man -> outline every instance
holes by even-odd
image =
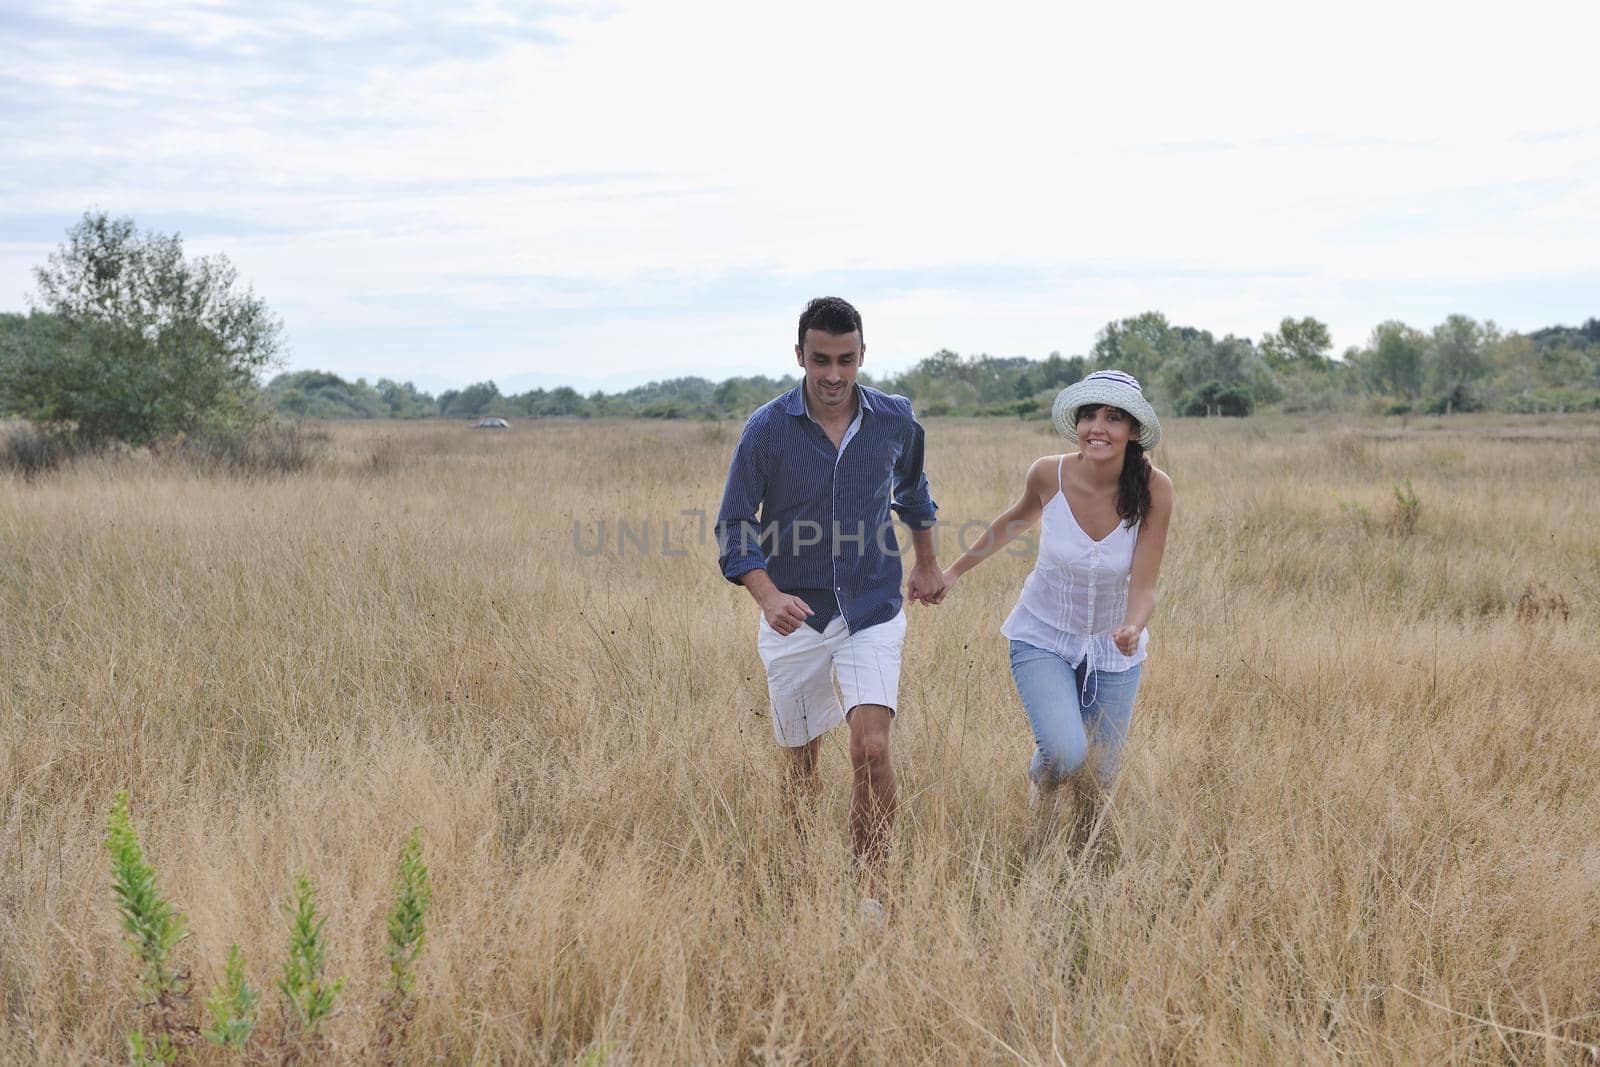
[[[907,400],[856,383],[865,352],[860,314],[842,298],[812,299],[800,317],[795,351],[803,381],[752,414],[735,449],[717,525],[721,569],[728,579],[745,587],[760,607],[758,649],[767,672],[775,738],[788,752],[785,792],[788,803],[819,793],[818,759],[821,735],[843,721],[849,724],[853,783],[849,818],[853,848],[867,884],[863,913],[881,915],[875,889],[896,809],[896,785],[889,747],[905,628],[898,543],[889,514],[891,507],[911,529],[915,559],[907,589],[912,600],[938,601],[945,585],[932,540],[936,511],[923,470],[924,434]],[[834,691],[835,672],[845,702]]]

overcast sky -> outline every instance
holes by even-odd
[[[223,252],[286,322],[289,367],[412,380],[430,390],[492,377],[506,390],[558,384],[611,388],[685,374],[783,373],[792,368],[793,322],[807,297],[831,292],[854,300],[865,315],[868,371],[898,370],[938,349],[1038,357],[1086,352],[1103,323],[1154,308],[1185,324],[1258,338],[1285,315],[1321,317],[1342,350],[1389,317],[1428,327],[1455,311],[1523,330],[1600,315],[1600,98],[1593,55],[1600,5],[1585,3],[1104,4],[639,2],[536,5],[227,4],[0,0],[0,309],[26,309],[32,272],[88,207],[182,234],[191,254]]]

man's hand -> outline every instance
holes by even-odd
[[[771,593],[761,599],[760,606],[766,620],[773,630],[784,637],[792,634],[799,626],[804,624],[805,619],[814,613],[804,600],[797,596],[773,589]]]
[[[1133,655],[1137,650],[1142,628],[1125,624],[1113,631],[1112,637],[1117,648],[1123,655]]]
[[[908,582],[907,591],[909,599],[932,605],[939,605],[944,598],[948,585],[943,571],[934,563],[919,563],[913,566]]]

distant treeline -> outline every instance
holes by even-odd
[[[53,447],[98,448],[115,441],[135,446],[196,439],[247,442],[278,415],[315,418],[741,417],[794,383],[795,368],[774,351],[772,369],[784,377],[755,376],[721,381],[686,376],[614,393],[581,394],[568,386],[504,395],[492,380],[429,395],[408,382],[355,380],[318,370],[283,374],[260,384],[282,353],[283,323],[240,279],[225,255],[187,257],[179,235],[139,229],[133,219],[91,210],[66,232],[65,240],[34,272],[36,287],[29,315],[0,313],[0,417],[20,418]],[[1334,356],[1328,327],[1314,318],[1286,319],[1258,340],[1178,325],[1154,311],[1106,324],[1087,353],[1038,359],[936,352],[902,373],[862,380],[913,399],[922,414],[1035,416],[1047,410],[1058,391],[1098,368],[1132,372],[1163,411],[1183,415],[1243,416],[1270,405],[1283,411],[1452,412],[1489,409],[1518,412],[1600,410],[1600,319],[1519,334],[1458,314],[1425,331],[1394,320],[1376,326],[1366,343]]]
[[[1315,318],[1289,319],[1257,341],[1173,324],[1156,311],[1107,324],[1087,354],[1038,359],[936,352],[900,374],[860,377],[872,386],[911,397],[921,414],[1035,416],[1047,412],[1057,391],[1097,368],[1115,367],[1135,374],[1162,410],[1185,415],[1243,416],[1267,407],[1288,412],[1440,413],[1491,410],[1525,413],[1600,410],[1600,317],[1576,327],[1554,326],[1521,335],[1458,314],[1426,331],[1393,320],[1375,327],[1366,344],[1332,356],[1328,329]],[[432,395],[407,382],[343,378],[327,371],[300,371],[277,375],[263,389],[270,407],[285,416],[323,419],[526,418],[619,416],[672,419],[740,418],[798,381],[794,375],[738,377],[716,382],[700,377],[678,377],[612,393],[581,393],[567,386],[505,394],[490,380]],[[0,353],[17,347],[47,317],[0,314]],[[5,390],[0,389],[0,415],[6,414]]]
[[[1375,328],[1366,344],[1333,359],[1328,329],[1315,318],[1288,319],[1258,341],[1171,324],[1161,313],[1150,312],[1106,325],[1088,354],[1037,359],[937,352],[901,374],[861,378],[880,389],[909,396],[922,414],[1031,416],[1046,412],[1057,392],[1096,368],[1115,367],[1135,374],[1161,408],[1185,415],[1244,416],[1267,406],[1288,412],[1447,413],[1490,409],[1519,412],[1600,410],[1600,319],[1591,318],[1579,327],[1553,326],[1526,334],[1502,332],[1492,324],[1456,314],[1427,332],[1393,320]],[[670,419],[740,417],[797,382],[793,375],[740,377],[717,382],[700,377],[680,377],[619,392],[582,394],[567,386],[505,394],[490,380],[432,395],[390,379],[348,381],[329,372],[303,371],[279,375],[266,388],[277,410],[286,415],[319,418],[514,418],[624,416]]]

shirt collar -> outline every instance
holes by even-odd
[[[785,410],[790,414],[796,416],[807,416],[807,411],[804,391],[805,383],[803,376],[801,382],[787,394],[784,403]],[[857,383],[854,387],[856,392],[859,412],[871,413],[874,409],[870,399],[868,390]]]

